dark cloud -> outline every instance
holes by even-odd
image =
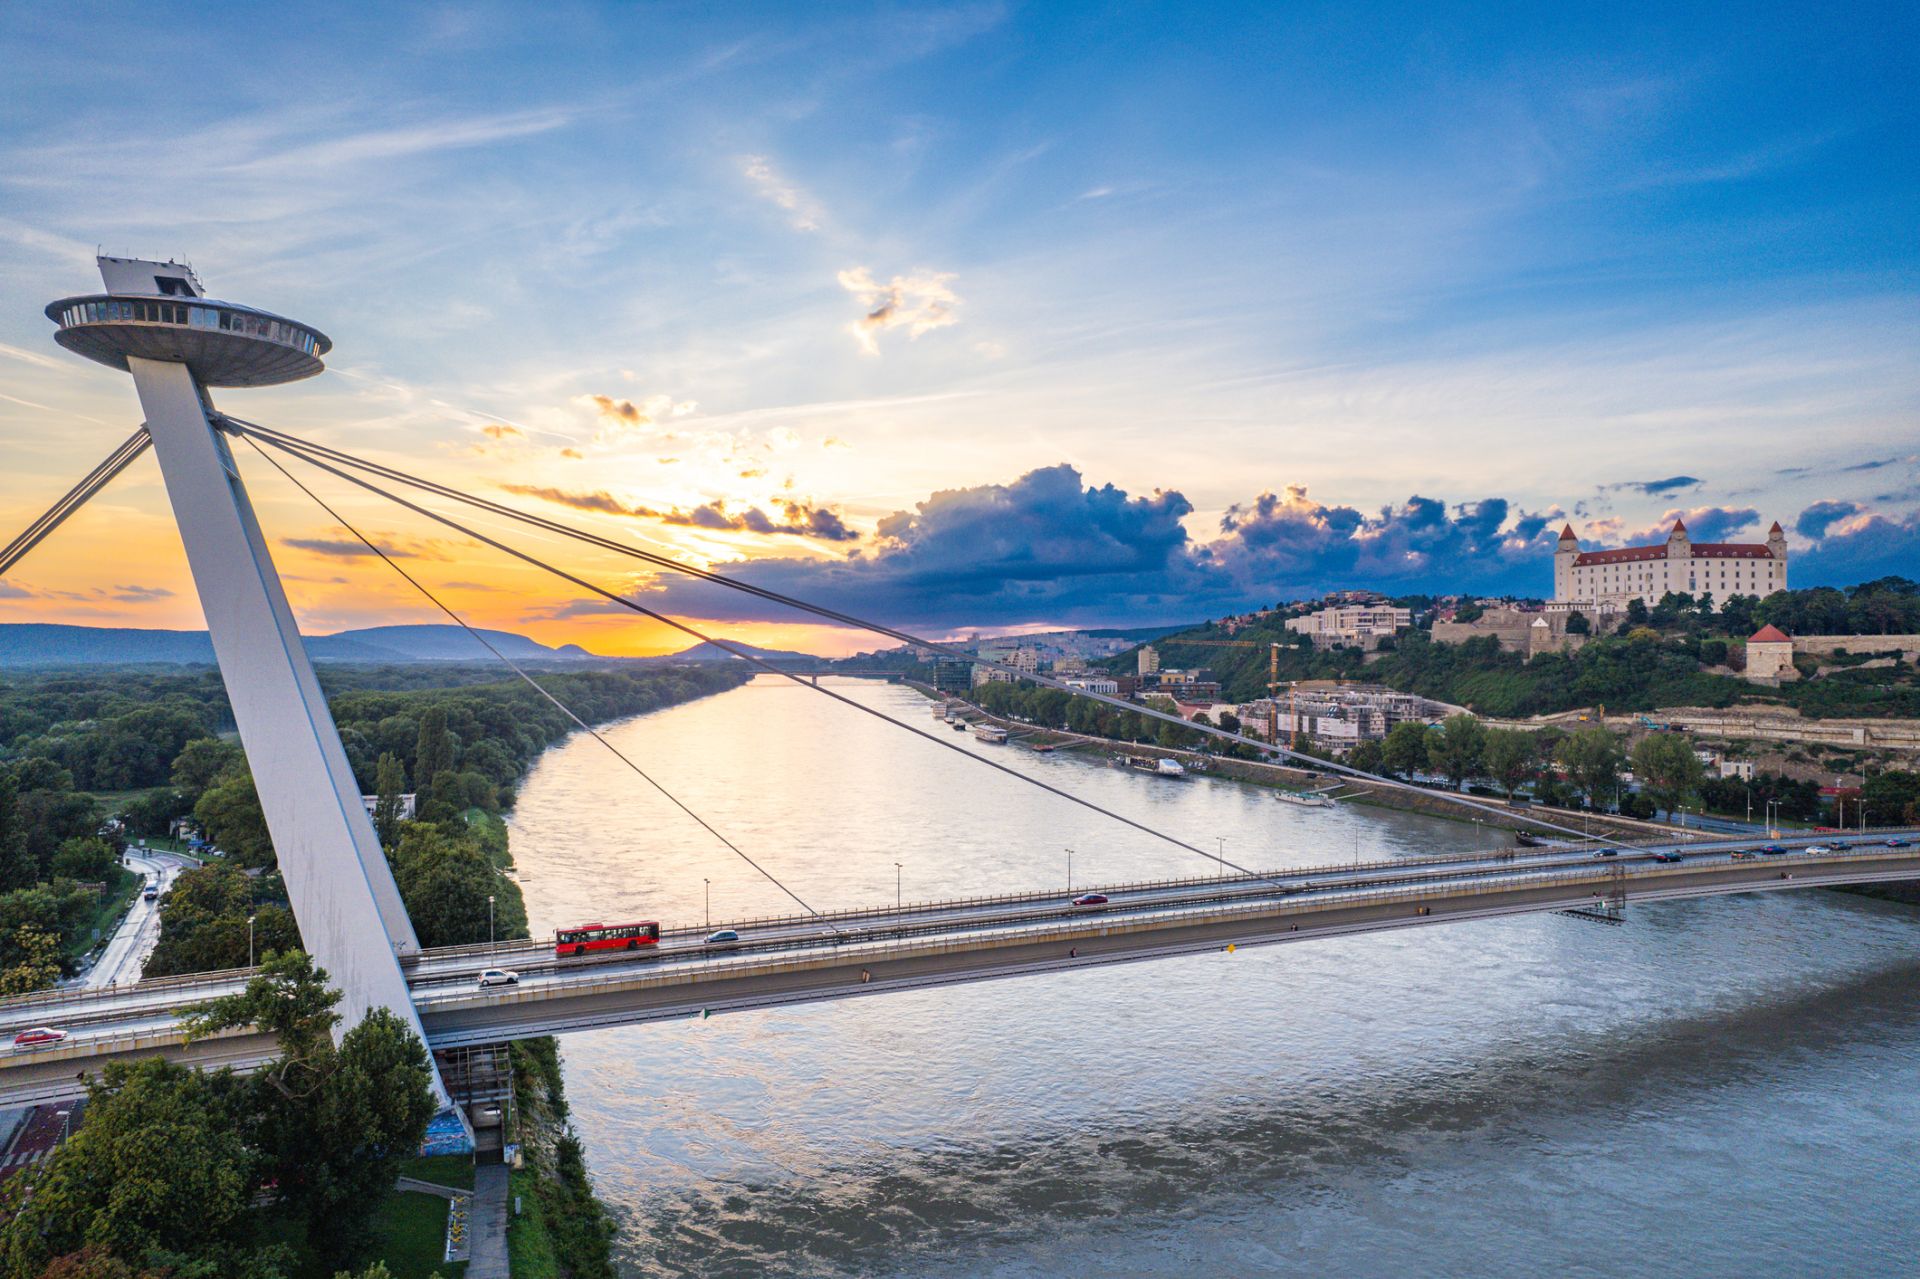
[[[282,538],[283,545],[330,557],[343,558],[372,558],[376,552],[358,540],[348,535],[331,537]],[[376,537],[372,540],[382,553],[391,558],[445,559],[444,555],[426,545],[402,546],[391,541]]]
[[[114,586],[110,594],[114,600],[127,603],[141,603],[174,597],[174,592],[166,588],[131,584]]]
[[[1822,585],[1842,586],[1892,575],[1914,578],[1920,563],[1920,509],[1901,517],[1874,515],[1849,521],[1843,531],[1835,532],[1829,524],[1828,535],[1815,546],[1789,560],[1791,585],[1802,587]]]
[[[0,580],[0,599],[27,599],[36,597],[36,592]]]
[[[1684,474],[1656,480],[1619,482],[1602,486],[1605,490],[1620,490],[1636,492],[1649,496],[1662,496],[1702,485],[1704,480]]]
[[[900,623],[940,626],[1082,623],[1123,618],[1143,623],[1222,613],[1347,585],[1410,590],[1437,588],[1539,593],[1550,589],[1553,513],[1516,512],[1502,498],[1455,505],[1420,496],[1373,513],[1316,503],[1299,487],[1230,508],[1214,541],[1196,543],[1181,522],[1193,509],[1183,494],[1167,490],[1136,498],[1110,485],[1087,487],[1074,467],[1063,465],[1032,471],[1009,484],[943,491],[882,521],[873,550],[841,559],[760,559],[723,566],[730,576],[836,609]],[[660,578],[638,588],[644,603],[687,615],[721,619],[788,618],[792,615],[731,592],[686,579]]]
[[[783,521],[776,520],[756,506],[740,512],[729,512],[721,502],[709,502],[688,510],[661,510],[627,503],[603,491],[582,492],[528,485],[501,485],[505,491],[576,509],[628,517],[654,519],[669,524],[723,531],[740,531],[838,541],[858,540],[859,534],[847,526],[837,512],[805,503],[789,501],[782,504]]]
[[[1823,539],[1832,525],[1853,515],[1860,513],[1864,508],[1857,503],[1833,500],[1824,500],[1815,503],[1804,509],[1794,524],[1795,532],[1803,537],[1814,540]]]
[[[1637,545],[1661,543],[1666,540],[1676,520],[1684,520],[1690,541],[1697,543],[1726,541],[1753,525],[1760,518],[1757,509],[1704,506],[1693,508],[1669,508],[1653,526],[1627,535],[1623,540],[1624,544]]]

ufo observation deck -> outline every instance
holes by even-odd
[[[185,364],[202,385],[210,387],[264,387],[303,379],[320,373],[324,367],[321,357],[331,350],[331,340],[313,328],[254,308],[197,297],[159,297],[101,294],[66,298],[46,306],[45,314],[59,326],[54,339],[66,350],[126,372],[129,357]]]

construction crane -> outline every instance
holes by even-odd
[[[1278,642],[1267,642],[1263,645],[1269,649],[1269,700],[1276,702],[1276,714],[1269,724],[1269,743],[1277,746],[1277,692],[1280,685],[1278,678],[1278,656],[1281,646]],[[1250,641],[1166,639],[1160,642],[1168,646],[1190,646],[1260,648],[1264,642]],[[1288,681],[1289,695],[1289,750],[1297,748],[1297,717],[1295,713],[1295,693],[1293,681]]]

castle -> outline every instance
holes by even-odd
[[[1583,552],[1570,524],[1562,530],[1554,557],[1554,602],[1609,611],[1639,597],[1651,606],[1669,592],[1700,596],[1710,594],[1719,603],[1734,595],[1766,596],[1787,589],[1787,544],[1782,527],[1776,520],[1765,543],[1692,543],[1683,522],[1677,518],[1665,544]]]

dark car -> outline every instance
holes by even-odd
[[[1620,854],[1617,849],[1605,848],[1598,851],[1593,855],[1595,859],[1616,857]]]
[[[1109,899],[1107,895],[1095,892],[1083,894],[1072,899],[1071,905],[1078,907],[1099,906],[1109,904]]]
[[[1757,851],[1762,854],[1769,855],[1783,855],[1788,851],[1784,846],[1777,844],[1770,844],[1760,847]]]
[[[1902,838],[1895,837],[1886,839],[1883,846],[1890,848],[1905,848],[1909,846],[1909,841]]]
[[[1735,850],[1730,855],[1731,860],[1753,860],[1754,854],[1746,850]]]
[[[1663,863],[1679,863],[1684,859],[1680,853],[1671,851],[1652,853],[1652,861]]]

